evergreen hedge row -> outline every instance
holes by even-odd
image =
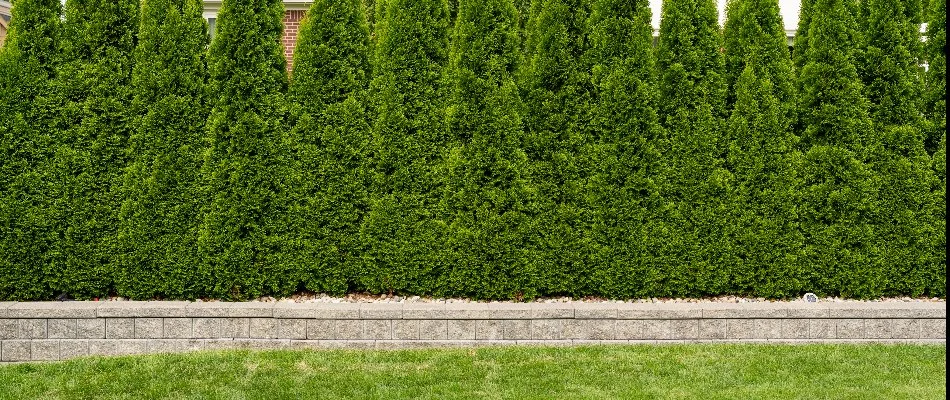
[[[225,0],[210,43],[199,0],[51,0],[14,0],[10,35],[0,54],[0,300],[45,300],[63,296],[82,299],[116,295],[139,299],[250,298],[306,290],[336,294],[363,292],[521,300],[553,295],[623,298],[740,295],[790,299],[806,292],[861,298],[888,296],[946,296],[946,117],[945,2],[938,0],[803,0],[795,48],[789,53],[776,0],[731,0],[721,29],[713,0],[665,0],[657,43],[654,47],[647,0],[316,0],[301,25],[292,71],[288,73],[281,46],[283,8],[281,0]],[[927,21],[924,41],[917,27]]]

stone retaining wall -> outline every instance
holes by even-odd
[[[519,304],[497,303],[261,303],[181,302],[0,302],[0,362],[58,360],[89,355],[114,355],[233,348],[373,348],[380,349],[401,348],[535,344],[546,345],[712,342],[806,343],[811,342],[865,342],[946,343],[946,302],[814,303],[795,302],[783,303],[535,303]]]

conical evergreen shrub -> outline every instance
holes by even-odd
[[[816,0],[809,30],[809,44],[798,80],[799,110],[802,143],[805,160],[802,170],[803,186],[801,210],[801,223],[806,245],[806,253],[802,265],[806,272],[804,290],[820,294],[864,297],[880,293],[885,284],[882,272],[873,268],[873,206],[876,196],[872,172],[866,162],[881,143],[872,129],[867,100],[862,93],[863,88],[855,66],[856,25],[854,16],[843,0]]]
[[[729,142],[726,164],[735,177],[734,215],[729,236],[736,259],[736,266],[731,272],[732,283],[729,292],[759,297],[778,298],[794,297],[802,292],[804,282],[801,265],[804,241],[798,224],[801,182],[798,175],[803,156],[797,148],[798,139],[785,122],[784,108],[777,96],[770,80],[756,75],[756,70],[766,69],[756,64],[765,60],[752,56],[736,84],[736,101],[729,123]]]
[[[565,294],[579,296],[590,292],[590,276],[587,272],[591,265],[592,251],[589,241],[590,207],[586,194],[586,183],[590,175],[589,160],[583,159],[581,153],[591,140],[589,130],[593,91],[587,54],[589,48],[586,23],[590,8],[589,0],[541,0],[532,7],[534,11],[528,24],[526,49],[519,79],[525,110],[525,150],[532,164],[533,183],[538,191],[538,228],[535,248],[542,291],[551,294]]]
[[[138,25],[139,0],[69,0],[65,6],[62,58],[56,86],[59,111],[53,125],[58,142],[53,168],[53,216],[50,223],[57,227],[49,266],[50,286],[57,292],[80,298],[100,297],[109,294],[118,261],[117,233],[121,203],[120,189],[123,173],[128,161],[128,142],[132,127],[129,105],[133,97],[130,82]]]
[[[51,226],[49,222],[49,163],[55,147],[48,129],[49,103],[52,88],[48,81],[55,78],[61,25],[60,20],[62,8],[60,0],[17,0],[14,4],[10,26],[5,46],[0,49],[0,152],[0,300],[39,300],[47,298],[51,295],[44,269],[48,261]]]
[[[613,297],[627,298],[648,296],[659,289],[661,266],[657,250],[665,245],[663,213],[666,204],[660,195],[662,133],[657,114],[657,85],[652,43],[651,12],[647,1],[599,0],[594,3],[589,23],[590,53],[592,64],[592,77],[597,93],[592,122],[592,138],[585,152],[591,160],[591,178],[588,185],[588,195],[592,202],[592,226],[591,239],[597,251],[589,274],[595,283],[592,292]]]
[[[301,25],[295,54],[293,80],[290,90],[297,116],[292,134],[295,152],[293,173],[295,177],[294,200],[292,205],[293,231],[298,239],[298,265],[307,288],[312,291],[345,294],[361,265],[363,252],[359,232],[368,207],[368,188],[367,159],[370,129],[363,104],[370,79],[369,50],[369,29],[359,0],[318,0],[313,4]]]
[[[806,61],[806,55],[809,45],[809,29],[811,25],[814,4],[817,0],[801,0],[800,4],[798,24],[795,36],[793,42],[792,58],[797,74],[800,74],[803,67]]]
[[[886,129],[892,126],[908,124],[919,125],[921,89],[918,59],[920,44],[919,21],[912,21],[905,8],[914,8],[915,0],[868,0],[861,3],[867,18],[859,22],[864,29],[863,36],[864,44],[858,64],[859,72],[864,85],[864,92],[870,104],[870,114],[878,129]]]
[[[718,15],[715,2],[708,0],[671,0],[663,3],[657,55],[657,65],[661,79],[659,111],[660,120],[668,135],[668,143],[663,149],[663,172],[661,194],[671,203],[664,217],[671,231],[664,253],[666,269],[661,296],[696,296],[723,292],[728,284],[729,244],[721,241],[725,230],[723,215],[727,214],[732,178],[727,170],[722,168],[725,147],[720,139],[726,92],[723,76],[724,58],[720,50],[722,42],[717,21]]]
[[[362,230],[363,241],[367,248],[365,269],[359,276],[360,284],[373,292],[438,293],[444,261],[444,239],[446,235],[446,223],[438,216],[445,176],[440,169],[446,152],[445,97],[443,75],[448,62],[448,7],[445,0],[387,0],[384,13],[376,16],[386,18],[376,25],[377,42],[374,59],[374,77],[371,88],[376,115],[371,142],[373,178],[370,209]]]
[[[448,115],[452,147],[445,167],[449,178],[446,185],[445,206],[450,226],[449,245],[450,259],[447,277],[448,293],[452,295],[504,299],[517,299],[536,296],[538,283],[534,278],[534,258],[529,251],[532,233],[534,192],[530,180],[530,164],[522,148],[523,130],[523,107],[514,79],[521,47],[518,26],[518,12],[510,0],[460,0],[459,13],[455,25],[450,56],[449,84],[452,91]]]
[[[946,38],[946,2],[932,0],[927,15],[926,41],[923,46],[923,57],[927,67],[923,80],[923,96],[926,125],[926,146],[928,153],[932,155],[941,148],[939,146],[942,135],[946,130]]]
[[[283,3],[278,0],[225,0],[218,16],[215,36],[210,48],[208,58],[212,92],[212,109],[207,124],[209,148],[205,153],[201,174],[205,192],[209,198],[199,230],[198,244],[202,259],[199,281],[209,284],[203,290],[207,295],[222,298],[245,299],[267,294],[288,294],[298,287],[299,278],[284,247],[290,238],[288,218],[288,150],[285,135],[287,76],[280,40],[282,31]]]
[[[207,26],[202,14],[202,2],[197,0],[145,0],[142,5],[138,46],[135,51],[132,85],[135,91],[132,107],[134,128],[130,141],[130,164],[125,173],[122,191],[123,201],[119,223],[118,238],[120,247],[119,266],[115,279],[117,292],[124,296],[138,299],[159,298],[193,298],[200,294],[195,278],[200,259],[197,250],[197,232],[201,206],[205,204],[199,184],[200,160],[205,138],[205,123],[208,117],[208,76],[205,54],[208,43]]]
[[[947,255],[946,250],[947,246],[946,237],[947,210],[946,199],[947,194],[946,175],[946,133],[944,133],[939,143],[938,150],[932,158],[933,168],[936,176],[934,193],[936,222],[936,234],[934,238],[932,252],[932,265],[934,269],[932,275],[926,278],[928,285],[927,290],[931,295],[946,298],[946,277]]]

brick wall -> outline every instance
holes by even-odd
[[[301,20],[303,19],[306,11],[302,10],[290,10],[285,12],[284,21],[284,31],[282,39],[282,44],[284,48],[284,54],[287,61],[288,70],[292,70],[293,60],[293,56],[295,48]]]

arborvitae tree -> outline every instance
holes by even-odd
[[[936,225],[936,232],[931,251],[932,256],[929,265],[933,266],[931,274],[924,277],[929,285],[926,289],[931,295],[946,298],[946,275],[947,259],[946,224],[947,220],[946,207],[947,182],[946,177],[946,133],[944,133],[939,143],[938,149],[932,158],[933,167],[936,177],[934,194],[935,204],[934,208]]]
[[[587,56],[588,48],[586,23],[590,7],[589,0],[540,0],[532,7],[534,11],[529,22],[524,64],[519,74],[525,107],[525,150],[532,163],[533,182],[539,193],[537,242],[533,248],[537,253],[539,279],[543,293],[581,295],[588,291],[590,276],[587,271],[591,264],[591,250],[588,240],[590,232],[590,211],[585,194],[589,173],[587,161],[581,158],[580,153],[589,143],[589,127],[593,90]]]
[[[946,2],[938,0],[932,0],[928,11],[926,39],[923,50],[924,60],[927,64],[927,70],[924,76],[924,86],[923,93],[924,109],[927,123],[925,129],[927,133],[926,146],[929,154],[933,155],[939,148],[941,136],[946,130]]]
[[[53,222],[58,229],[52,252],[50,285],[55,291],[82,298],[98,297],[108,294],[118,259],[117,227],[121,203],[120,188],[128,157],[127,145],[132,127],[130,121],[132,54],[136,45],[139,0],[71,0],[66,3],[62,54],[64,61],[58,72],[57,95],[61,101],[60,110],[53,127],[57,130],[58,146],[53,168],[55,172]]]
[[[60,18],[62,7],[59,0],[16,0],[6,44],[0,51],[0,162],[0,300],[37,300],[49,297],[50,290],[46,282],[44,269],[49,251],[48,196],[47,164],[53,153],[54,145],[46,128],[47,99],[50,95],[49,81],[55,78],[56,54],[60,36]]]
[[[297,289],[298,281],[282,248],[288,239],[287,205],[288,157],[284,131],[286,109],[284,98],[287,87],[286,65],[280,43],[282,30],[283,4],[281,0],[225,0],[218,17],[215,36],[208,57],[212,91],[212,110],[207,126],[211,148],[205,152],[201,175],[209,200],[199,231],[198,246],[203,258],[200,281],[213,284],[204,289],[211,296],[237,299],[258,296],[266,293],[285,294]]]
[[[366,257],[367,267],[360,277],[360,283],[373,292],[396,291],[407,293],[437,293],[439,278],[444,261],[443,252],[446,224],[437,215],[445,177],[439,169],[444,157],[447,136],[444,120],[445,92],[442,77],[448,61],[448,7],[445,0],[387,0],[383,21],[377,24],[377,44],[374,59],[374,78],[371,84],[377,114],[372,137],[373,188],[370,210],[361,232],[367,249]]]
[[[866,296],[879,292],[885,286],[880,272],[872,268],[872,227],[870,221],[875,196],[871,171],[865,162],[874,151],[872,147],[880,142],[872,131],[867,99],[862,95],[862,85],[855,66],[854,51],[856,41],[855,20],[845,3],[850,0],[817,0],[813,6],[813,18],[809,28],[809,44],[798,80],[798,99],[800,123],[803,129],[801,136],[805,158],[802,170],[803,186],[801,213],[802,230],[806,243],[806,254],[801,266],[807,272],[804,290],[822,294],[839,294],[849,296]]]
[[[809,46],[809,30],[811,23],[814,4],[816,0],[801,0],[800,5],[799,17],[797,29],[793,43],[792,58],[797,74],[801,74],[801,70],[804,66],[806,61],[805,55]]]
[[[664,204],[659,191],[660,143],[663,138],[656,110],[657,95],[652,42],[651,13],[648,1],[599,0],[594,3],[589,23],[593,81],[598,95],[595,105],[591,141],[586,151],[591,160],[592,176],[589,182],[589,195],[593,202],[592,225],[592,241],[596,247],[595,260],[590,273],[597,284],[593,292],[612,297],[625,298],[649,296],[656,290],[659,279],[656,250],[664,245],[662,211]]]
[[[446,187],[445,205],[450,225],[449,243],[448,292],[453,295],[508,299],[537,296],[533,270],[534,261],[529,251],[533,211],[528,159],[521,146],[523,136],[522,117],[523,109],[514,77],[520,53],[520,34],[518,30],[518,13],[511,0],[461,0],[451,48],[449,78],[452,92],[448,114],[452,145],[446,167],[449,178]]]
[[[778,105],[782,110],[782,123],[789,124],[794,123],[796,110],[795,99],[795,80],[794,67],[788,50],[787,39],[777,0],[732,0],[727,5],[727,15],[723,33],[724,40],[725,74],[729,89],[728,105],[730,109],[736,100],[737,92],[736,83],[746,66],[748,60],[753,54],[758,58],[754,61],[757,79],[768,79],[771,83]]]
[[[205,123],[208,117],[208,76],[204,54],[208,43],[207,26],[202,14],[202,2],[198,0],[147,0],[142,3],[141,20],[138,45],[135,51],[132,85],[135,91],[132,107],[135,127],[130,140],[130,164],[125,173],[119,231],[120,259],[116,282],[117,293],[134,298],[194,298],[199,294],[195,279],[199,262],[197,247],[197,231],[201,204],[199,178],[200,160],[205,134]]]
[[[918,60],[920,44],[919,21],[914,20],[905,12],[905,8],[914,8],[915,0],[868,0],[861,2],[867,19],[860,21],[860,25],[864,28],[863,38],[865,46],[857,66],[864,85],[864,92],[870,103],[870,116],[878,129],[887,129],[892,126],[908,124],[918,125],[920,114],[920,79]]]
[[[664,289],[658,293],[663,295],[694,296],[723,292],[728,282],[725,266],[730,263],[724,259],[731,252],[720,240],[723,234],[723,221],[731,177],[721,166],[725,148],[720,140],[721,121],[719,116],[724,113],[725,83],[722,74],[724,66],[715,2],[711,0],[670,0],[663,3],[657,58],[658,68],[661,78],[659,111],[661,122],[666,129],[668,140],[663,157],[662,194],[671,204],[666,215],[666,223],[670,224],[672,233],[664,250],[664,264],[670,271],[664,274]]]
[[[755,64],[765,61],[753,54],[736,84],[736,102],[729,123],[729,143],[726,164],[735,176],[735,194],[729,239],[736,254],[736,268],[731,272],[732,282],[729,292],[773,298],[793,297],[802,291],[803,280],[800,262],[804,248],[803,238],[799,229],[797,210],[800,199],[800,181],[797,173],[803,157],[797,149],[797,138],[784,121],[784,109],[769,79],[756,76],[756,70],[765,66]]]
[[[318,0],[313,4],[301,25],[294,57],[294,72],[290,92],[295,106],[296,124],[292,132],[295,145],[295,198],[291,210],[297,242],[301,247],[297,250],[303,279],[308,290],[344,294],[363,259],[359,231],[368,206],[366,163],[370,131],[363,103],[370,78],[369,53],[369,29],[359,0]]]

